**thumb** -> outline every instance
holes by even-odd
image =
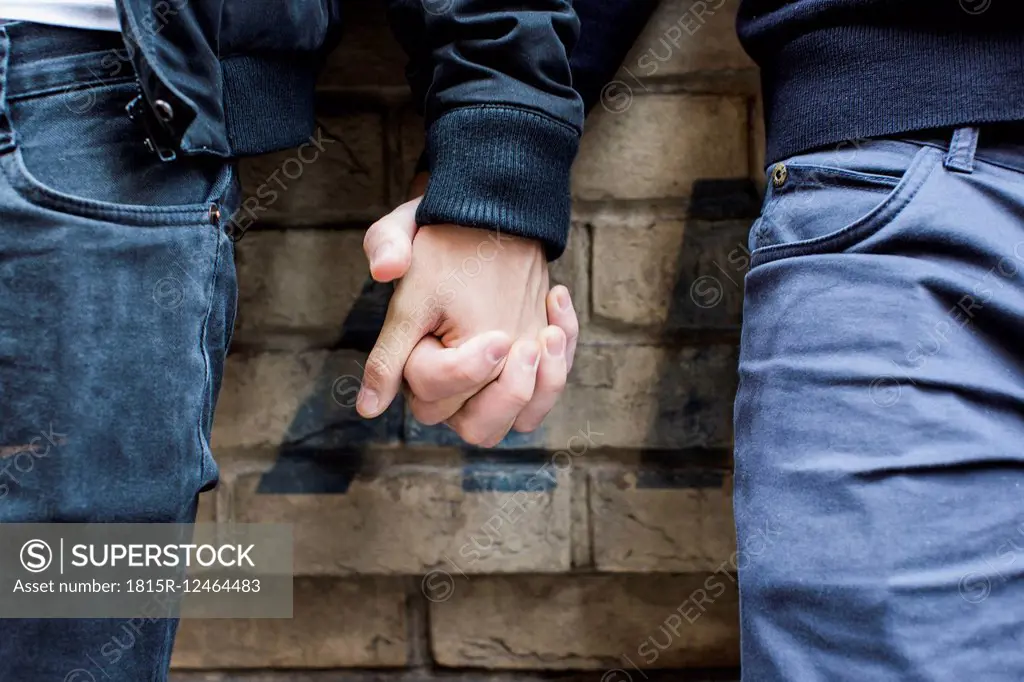
[[[422,338],[432,330],[439,313],[436,300],[432,297],[417,309],[409,310],[407,306],[402,306],[400,294],[396,293],[390,304],[380,333],[368,357],[356,405],[358,413],[365,418],[372,418],[384,413],[401,389],[405,365],[413,350]]]
[[[412,249],[412,241],[417,229],[415,214],[422,197],[418,197],[399,206],[373,224],[364,235],[363,248],[370,265],[370,269],[373,279],[379,282],[387,282],[400,278],[405,275],[411,263]]]

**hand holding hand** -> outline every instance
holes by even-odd
[[[357,406],[361,415],[372,418],[384,411],[400,390],[404,375],[414,416],[424,424],[447,423],[468,443],[489,447],[498,443],[511,428],[528,432],[538,427],[563,391],[578,337],[578,323],[568,292],[563,286],[548,291],[547,262],[538,242],[479,229],[440,224],[416,229],[414,220],[418,198],[399,207],[368,229],[364,244],[374,278],[381,282],[399,278],[384,325],[368,362]]]

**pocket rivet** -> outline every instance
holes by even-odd
[[[785,165],[781,163],[777,163],[773,168],[772,173],[772,183],[777,188],[782,186],[786,182],[788,175],[788,171]]]
[[[211,203],[209,210],[209,217],[210,223],[214,225],[218,225],[221,217],[221,213],[219,205],[216,203]]]
[[[164,100],[159,99],[154,102],[154,107],[160,119],[166,122],[172,121],[174,117],[174,111],[171,105]]]

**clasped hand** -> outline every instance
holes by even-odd
[[[415,226],[418,198],[403,204],[369,228],[363,242],[373,278],[380,282],[397,281],[381,332],[367,361],[357,403],[359,414],[370,419],[381,414],[404,388],[414,418],[427,425],[445,423],[470,445],[494,447],[512,429],[526,433],[538,428],[563,391],[573,359],[580,326],[568,291],[563,285],[549,290],[547,262],[540,242],[486,230],[448,225]]]

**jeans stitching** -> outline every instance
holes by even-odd
[[[851,225],[836,232],[801,242],[767,246],[762,250],[751,255],[751,268],[794,255],[801,255],[816,247],[826,247],[832,243],[845,239],[851,235],[869,228],[873,231],[893,222],[910,203],[940,163],[938,157],[928,148],[922,148],[909,167],[906,176],[913,185],[905,188],[909,190],[900,200],[898,207],[888,206],[888,201]],[[878,222],[879,214],[884,214],[888,209],[893,212],[882,222]],[[922,173],[922,166],[927,163],[927,171]],[[871,221],[863,222],[871,216]],[[820,253],[823,251],[814,251],[811,253]],[[900,191],[898,185],[895,191]]]
[[[46,186],[34,177],[25,165],[17,146],[0,156],[0,165],[12,189],[27,202],[43,209],[65,212],[87,218],[108,221],[124,221],[140,227],[184,226],[208,224],[208,202],[177,206],[154,206],[119,204],[85,199],[66,195]]]
[[[200,461],[199,474],[200,483],[205,480],[206,472],[205,454],[209,446],[206,442],[203,430],[207,404],[212,412],[213,394],[212,362],[208,346],[208,331],[216,294],[219,271],[222,234],[218,223],[214,232],[214,248],[213,271],[211,276],[208,297],[209,303],[200,333],[200,348],[204,361],[204,401],[200,408],[196,434],[199,442]]]
[[[822,165],[812,164],[793,164],[786,167],[791,171],[798,171],[796,176],[791,175],[787,185],[792,184],[794,189],[798,189],[801,182],[801,175],[805,172],[814,177],[820,177],[826,180],[833,179],[847,179],[856,181],[869,182],[874,181],[881,185],[886,185],[890,187],[894,187],[899,184],[899,178],[873,173],[865,173]]]

